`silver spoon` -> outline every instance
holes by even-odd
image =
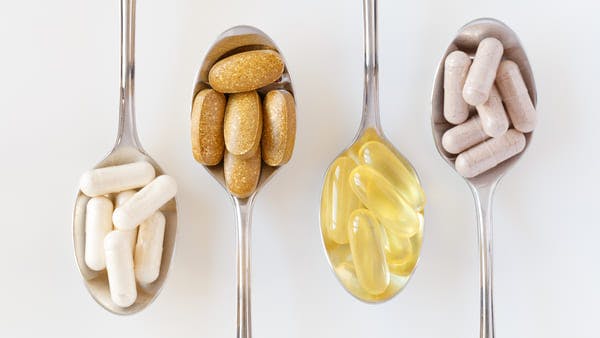
[[[240,198],[230,195],[234,205],[236,217],[236,244],[237,286],[237,338],[252,338],[251,320],[250,265],[251,217],[254,200],[257,193],[268,181],[280,167],[272,167],[262,163],[261,174],[257,187],[253,193],[248,198]],[[255,27],[247,26],[237,26],[227,30],[221,34],[210,48],[205,57],[195,83],[193,97],[200,91],[210,87],[208,83],[208,74],[212,66],[221,58],[244,51],[259,49],[271,49],[281,53],[273,41],[263,32]],[[285,89],[293,95],[293,90],[289,73],[286,65],[281,78],[276,82],[258,91],[262,95],[271,90],[278,89]],[[209,173],[219,182],[228,193],[225,181],[222,162],[215,166],[204,166]]]
[[[89,198],[79,190],[76,200],[73,219],[73,238],[75,255],[79,269],[89,292],[96,302],[110,312],[121,315],[127,315],[137,313],[153,302],[163,285],[169,269],[173,254],[177,227],[177,211],[175,197],[161,208],[166,220],[166,224],[160,273],[158,279],[146,287],[138,287],[138,295],[135,303],[126,308],[119,307],[111,301],[106,271],[95,271],[88,268],[84,260],[85,242],[85,220],[86,206]],[[143,149],[138,138],[135,121],[134,100],[134,55],[135,33],[135,0],[121,0],[121,73],[119,123],[116,143],[110,153],[93,168],[98,168],[145,160],[154,166],[157,176],[164,173],[160,167]]]
[[[454,161],[456,156],[448,153],[443,149],[441,141],[443,133],[452,126],[443,119],[443,91],[444,61],[447,55],[453,51],[459,49],[473,56],[480,41],[487,37],[494,37],[501,41],[504,47],[504,58],[516,62],[519,66],[534,106],[537,104],[537,92],[531,68],[524,50],[516,34],[507,26],[498,20],[487,18],[481,18],[473,21],[461,28],[441,59],[434,82],[432,97],[432,126],[435,143],[438,151],[447,163],[454,169]],[[492,262],[492,221],[491,210],[494,191],[503,175],[517,162],[524,152],[500,164],[494,168],[473,178],[465,179],[473,194],[476,204],[478,223],[478,236],[480,260],[480,338],[494,338],[494,331]],[[532,133],[526,135],[526,149],[530,144]]]

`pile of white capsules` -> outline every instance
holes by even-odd
[[[81,176],[80,191],[91,198],[86,205],[85,230],[85,263],[91,270],[100,271],[106,269],[112,301],[120,307],[127,307],[133,304],[137,297],[137,282],[143,286],[154,282],[159,276],[161,263],[166,220],[160,208],[175,196],[177,188],[175,180],[167,175],[156,176],[154,167],[149,162],[142,161],[90,170]]]
[[[444,118],[450,123],[456,125],[445,132],[442,138],[442,145],[447,152],[458,155],[455,161],[455,169],[464,177],[474,177],[492,168],[523,151],[526,141],[524,134],[534,130],[537,120],[537,114],[518,66],[515,62],[503,58],[504,49],[502,43],[494,38],[486,38],[480,42],[473,60],[464,52],[458,50],[451,53],[445,58],[444,73]],[[477,114],[469,119],[470,105],[475,106]]]

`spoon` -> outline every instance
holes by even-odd
[[[144,287],[138,286],[138,295],[135,303],[126,308],[119,307],[111,300],[106,270],[100,271],[95,271],[88,268],[84,260],[85,242],[85,223],[86,205],[90,198],[79,191],[76,200],[73,219],[73,236],[75,256],[81,274],[88,290],[95,301],[107,310],[115,314],[128,315],[136,313],[147,307],[156,297],[162,288],[169,269],[173,254],[177,225],[177,213],[176,202],[174,198],[161,208],[166,220],[163,248],[160,273],[156,281]],[[123,164],[139,161],[145,161],[154,166],[157,176],[164,173],[160,167],[143,149],[138,138],[135,121],[134,100],[134,54],[135,32],[135,0],[121,0],[121,66],[119,124],[116,142],[110,153],[93,168],[98,168]]]
[[[446,51],[438,67],[432,95],[432,127],[436,148],[446,162],[454,169],[454,161],[456,156],[448,153],[444,150],[441,141],[443,133],[452,126],[443,119],[443,91],[444,61],[447,55],[458,48],[473,57],[480,41],[487,37],[494,37],[503,43],[504,49],[504,58],[512,60],[518,64],[534,106],[537,102],[537,91],[529,62],[517,35],[507,26],[498,20],[487,18],[481,18],[473,21],[462,27]],[[491,169],[475,177],[465,179],[473,194],[476,205],[478,221],[478,236],[480,260],[480,338],[494,338],[492,259],[492,222],[491,209],[494,192],[500,180],[507,171],[517,162],[524,152],[524,151]],[[526,149],[531,141],[532,133],[526,133]]]
[[[236,218],[236,233],[237,299],[237,338],[252,338],[251,322],[250,265],[251,217],[254,200],[257,193],[268,181],[280,167],[271,167],[262,162],[260,178],[257,187],[249,197],[241,198],[229,194],[234,205]],[[208,78],[209,71],[216,62],[225,57],[245,51],[270,49],[281,53],[273,41],[263,32],[255,27],[247,26],[237,26],[229,29],[221,34],[210,48],[205,57],[195,82],[193,97],[203,89],[210,88]],[[281,79],[257,91],[264,96],[269,90],[284,89],[294,95],[289,73],[286,65]],[[216,166],[203,166],[223,188],[229,193],[225,182],[223,167],[223,160]]]
[[[419,179],[413,167],[392,145],[386,138],[382,130],[379,117],[377,41],[377,0],[363,0],[365,64],[364,93],[362,120],[357,134],[352,144],[333,161],[326,174],[321,201],[320,221],[323,244],[331,267],[339,281],[350,294],[362,301],[373,303],[389,300],[405,287],[413,273],[419,257],[422,241],[424,196]],[[399,219],[410,220],[411,233],[406,233],[405,225],[399,226],[389,219]],[[380,190],[365,200],[360,195],[373,187]],[[377,155],[385,159],[375,165]],[[407,207],[407,202],[414,203]]]

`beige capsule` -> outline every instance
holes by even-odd
[[[247,158],[242,158],[232,154],[226,150],[224,158],[224,175],[227,188],[231,194],[242,199],[250,196],[256,189],[260,177],[261,167],[261,156],[260,147],[258,147],[255,153],[251,156]]]
[[[518,66],[514,61],[506,60],[500,64],[497,74],[496,83],[514,127],[518,130],[525,133],[533,131],[537,122],[537,113],[529,95],[528,91]]]
[[[290,160],[293,150],[295,142],[296,126],[296,119],[295,104],[293,96],[287,91],[283,90],[272,90],[267,93],[264,100],[263,123],[263,130],[261,144],[263,161],[270,166],[279,166],[285,164]]]
[[[191,122],[191,134],[192,150],[194,158],[200,163],[206,165],[215,165],[221,162],[223,157],[224,145],[223,126],[226,103],[226,99],[224,95],[212,89],[206,89],[201,91],[195,96],[192,107]]]
[[[225,58],[215,64],[209,71],[209,83],[213,89],[223,93],[239,93],[254,90],[265,86],[275,81],[280,78],[284,70],[284,63],[279,53],[272,50],[256,50],[239,53]]]
[[[484,132],[491,137],[496,137],[505,133],[508,129],[509,125],[509,121],[497,87],[493,85],[488,99],[485,103],[477,106],[476,108],[481,120]]]
[[[497,70],[503,54],[503,46],[501,42],[494,38],[486,38],[480,42],[471,66],[467,76],[463,90],[463,97],[467,103],[476,106],[484,103],[488,100],[489,94],[495,79]]]
[[[449,122],[453,124],[459,124],[464,122],[469,117],[469,106],[462,96],[462,92],[470,65],[471,65],[471,60],[467,54],[458,50],[451,53],[446,57],[444,67],[444,118]]]
[[[479,116],[475,116],[465,122],[450,129],[445,132],[442,137],[442,146],[448,153],[457,154],[489,138],[489,136],[485,133]]]
[[[224,121],[224,140],[227,151],[236,156],[243,158],[248,158],[255,154],[260,144],[263,123],[262,116],[261,98],[256,91],[245,92],[229,95],[226,107]]]

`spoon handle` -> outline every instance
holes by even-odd
[[[377,39],[377,0],[363,0],[364,37],[364,46],[365,66],[363,110],[360,130],[364,130],[368,128],[374,128],[379,131],[380,130],[379,111],[378,73]]]
[[[496,181],[491,184],[483,186],[471,186],[476,205],[478,220],[478,237],[480,260],[480,338],[494,338],[493,290],[493,260],[492,241],[493,237],[492,228],[492,205],[493,197],[498,181]]]
[[[251,254],[250,250],[251,230],[251,218],[254,196],[253,195],[245,199],[233,198],[235,207],[237,225],[236,230],[237,282],[237,338],[252,338],[251,321],[251,287],[250,270]]]

